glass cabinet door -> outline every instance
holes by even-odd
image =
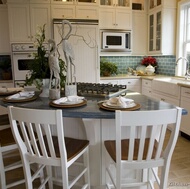
[[[153,51],[154,45],[154,15],[153,14],[149,16],[149,51]]]
[[[161,48],[161,11],[159,12],[157,12],[156,17],[156,51],[157,51],[161,50],[160,46]]]
[[[130,7],[130,4],[131,0],[100,0],[100,5],[111,6],[128,7]]]
[[[158,6],[162,4],[162,0],[149,0],[149,9],[151,9]]]
[[[68,4],[73,3],[97,3],[97,0],[51,0],[52,2],[57,3],[58,3],[62,4],[67,3],[65,4],[70,3]]]

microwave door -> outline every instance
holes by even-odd
[[[113,33],[111,34],[107,33],[103,38],[104,49],[124,49],[125,47],[125,38],[124,34],[118,33]]]

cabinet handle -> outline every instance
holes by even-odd
[[[89,18],[89,16],[86,17]]]
[[[63,18],[66,16],[62,15]]]
[[[161,101],[165,101],[165,99],[161,98]]]
[[[131,84],[131,82],[128,82],[128,84]]]

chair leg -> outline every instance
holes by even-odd
[[[0,163],[1,161],[0,166],[0,184],[2,185],[0,185],[2,189],[4,188],[5,189],[6,187],[6,181],[4,168],[3,155],[1,149],[0,152]]]
[[[50,166],[46,166],[47,175],[51,176],[50,177],[50,178],[48,182],[49,189],[53,189],[53,183],[52,176],[53,178],[52,171],[52,167]]]
[[[90,189],[90,181],[89,166],[89,149],[87,149],[85,153],[83,155],[84,166],[87,168],[87,172],[86,170],[84,177],[85,179],[85,183],[88,184],[88,189]]]

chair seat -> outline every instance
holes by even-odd
[[[76,139],[67,137],[65,137],[65,143],[67,154],[67,161],[71,160],[73,158],[89,145],[89,141],[87,140]],[[60,154],[58,144],[58,137],[54,136],[53,137],[53,142],[55,146],[55,151],[57,152],[55,152],[57,157],[60,157]],[[45,142],[47,142],[47,139],[45,139]]]
[[[15,144],[15,141],[12,133],[11,128],[6,129],[0,130],[0,143],[1,147],[7,146],[10,145]]]
[[[108,141],[104,141],[105,146],[107,151],[113,160],[116,162],[116,141],[114,140],[106,140]],[[128,150],[126,149],[129,149],[129,139],[123,139],[121,142],[122,160],[128,160]],[[135,139],[135,145],[133,157],[133,160],[137,160],[138,155],[139,147],[140,140],[139,139]],[[143,160],[145,160],[147,156],[147,152],[148,152],[147,150],[149,145],[149,141],[150,141],[148,137],[145,141],[145,146],[144,150],[145,148],[143,155]],[[154,145],[154,149],[152,154],[152,158],[155,158],[156,153],[157,145],[158,144],[156,140],[155,139]]]
[[[9,124],[9,119],[8,114],[2,114],[4,115],[0,115],[0,126],[7,125]]]

